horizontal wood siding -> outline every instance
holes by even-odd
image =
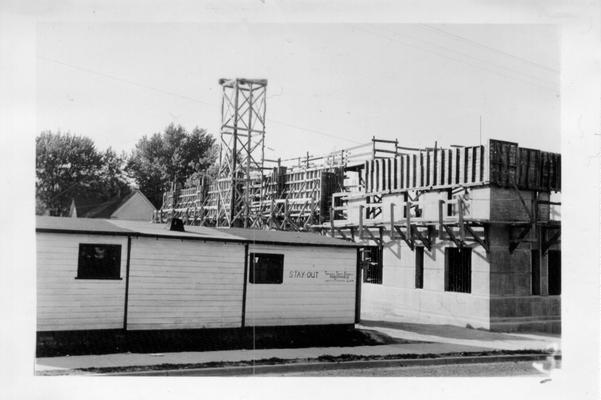
[[[246,326],[265,326],[354,323],[356,266],[356,248],[319,248],[284,246],[251,245],[249,247],[249,253],[256,252],[284,254],[283,284],[254,284],[248,283],[246,307]],[[338,272],[338,278],[331,277]],[[346,273],[346,278],[340,277]]]
[[[37,305],[37,331],[87,330],[100,329],[118,329],[123,327],[127,246],[127,238],[115,236],[63,234],[53,233],[36,233],[37,274],[36,279]],[[121,244],[121,280],[99,280],[77,279],[79,243]]]
[[[187,329],[239,327],[241,323],[244,263],[244,245],[236,243],[191,241],[172,239],[132,238],[128,311],[128,330],[153,329]]]

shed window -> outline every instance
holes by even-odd
[[[423,284],[424,252],[424,247],[418,245],[415,249],[415,288],[421,289],[423,288]]]
[[[368,283],[382,284],[382,248],[378,246],[369,246],[361,249],[361,259],[362,267],[364,272],[363,281]]]
[[[549,250],[548,255],[548,295],[561,295],[561,251],[557,250]]]
[[[445,291],[469,293],[471,292],[471,248],[461,247],[463,248],[445,248]]]
[[[284,254],[250,253],[250,265],[249,282],[255,284],[281,284],[283,281],[283,276]]]
[[[121,245],[101,244],[79,244],[78,268],[77,279],[120,279],[121,249]]]

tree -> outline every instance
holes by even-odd
[[[162,133],[156,133],[149,137],[145,135],[139,140],[127,161],[126,170],[129,176],[133,178],[141,190],[158,209],[162,204],[162,193],[169,190],[171,182],[184,183],[188,177],[206,170],[214,163],[215,159],[214,145],[216,140],[203,129],[195,128],[189,134],[182,126],[170,124]]]
[[[103,153],[97,151],[93,142],[90,138],[81,136],[44,131],[36,139],[36,214],[48,210],[55,215],[67,215],[72,199],[78,197],[96,197],[102,201],[108,200],[120,192],[128,189],[122,170],[123,160],[110,148]]]

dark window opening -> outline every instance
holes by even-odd
[[[420,246],[415,247],[415,288],[422,289],[423,287],[423,272],[424,264],[423,266],[424,260],[424,247]]]
[[[541,267],[540,262],[540,249],[532,249],[531,252],[531,295],[540,295],[540,271]]]
[[[364,273],[363,278],[363,282],[368,283],[382,284],[382,248],[378,246],[369,246],[361,249],[361,260],[362,268]]]
[[[561,295],[561,251],[557,250],[548,250],[548,295]]]
[[[453,215],[453,206],[454,206],[452,202],[448,202],[447,205],[447,215],[448,217],[452,217]],[[447,192],[447,200],[452,200],[453,198],[453,194],[452,189],[448,189]]]
[[[250,253],[250,261],[249,282],[255,284],[281,284],[283,281],[283,276],[284,254]]]
[[[445,291],[469,293],[471,292],[471,248],[461,247],[463,248],[445,248]]]
[[[79,244],[78,268],[77,279],[120,279],[121,245],[95,244]]]

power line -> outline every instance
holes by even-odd
[[[206,101],[159,88],[143,84],[127,79],[75,65],[44,57],[38,56],[38,58],[43,60],[61,65],[81,71],[131,85],[150,90],[160,93],[180,98],[186,100],[219,108],[220,106]],[[268,118],[267,120],[274,123],[290,127],[296,129],[329,137],[356,143],[360,143],[360,142],[347,138],[327,133],[322,131],[295,125],[286,122],[270,119]]]
[[[542,88],[555,91],[555,89],[539,81],[536,82],[516,76],[512,76],[489,67],[474,64],[474,63],[462,58],[453,57],[423,46],[419,46],[399,39],[395,36],[392,36],[364,29],[354,25],[355,29],[365,32],[374,36],[379,37],[411,47],[424,52],[428,52],[438,56],[469,65],[475,68],[481,69],[505,77],[505,78],[523,82]],[[461,55],[483,63],[487,62],[458,52],[454,52]],[[497,68],[512,70],[507,68],[497,66]],[[433,43],[423,42],[427,44],[431,45]],[[532,78],[531,76],[524,74],[527,77]],[[440,48],[440,46],[434,45],[435,46]]]
[[[560,71],[556,69],[550,67],[515,55],[493,47],[481,43],[464,37],[456,34],[451,33],[442,29],[434,27],[430,25],[426,24],[420,24],[419,26],[441,33],[472,44],[507,56],[521,61],[551,72],[559,73]]]
[[[154,91],[176,97],[195,102],[215,107],[218,107],[213,103],[183,95],[170,91],[143,84],[109,74],[92,70],[90,69],[75,65],[66,63],[53,59],[42,57],[37,58],[54,63],[72,68],[80,71],[85,72],[103,77],[109,79],[125,83],[142,88]]]

